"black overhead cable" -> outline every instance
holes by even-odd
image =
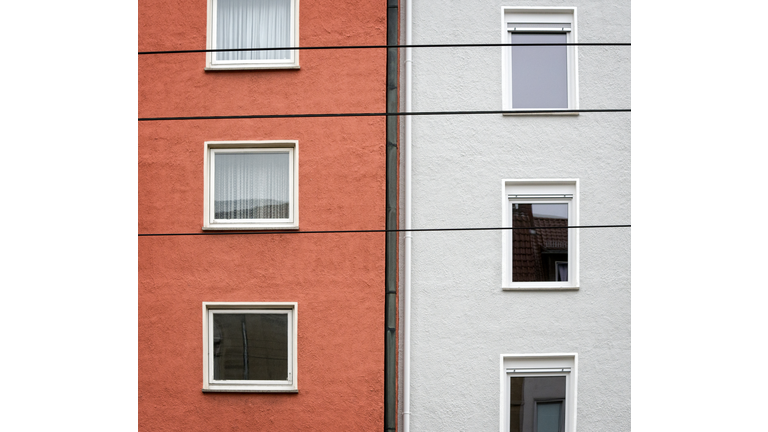
[[[227,119],[309,118],[327,118],[350,117],[456,115],[511,114],[587,113],[631,112],[631,109],[548,109],[546,110],[485,110],[397,112],[348,113],[265,114],[255,115],[160,117],[138,118],[138,121],[218,120]],[[558,227],[492,227],[446,228],[396,229],[347,230],[286,231],[274,230],[252,231],[211,231],[192,233],[139,233],[138,237],[169,236],[243,235],[290,234],[372,233],[417,232],[476,231],[499,230],[532,229],[630,228],[630,224],[624,225],[589,225]],[[246,48],[190,50],[150,51],[138,52],[138,55],[216,52],[247,51],[310,50],[354,49],[414,48],[496,47],[515,46],[631,46],[631,43],[489,43],[487,44],[434,44],[388,45],[330,46],[298,47]]]
[[[400,45],[362,45],[340,46],[309,46],[287,47],[251,48],[202,49],[192,50],[175,50],[153,51],[140,51],[137,55],[166,54],[225,52],[252,51],[271,51],[294,50],[320,50],[343,49],[377,49],[400,48],[449,48],[472,47],[494,47],[517,46],[631,46],[631,43],[485,43],[483,44],[422,44]]]
[[[403,116],[467,115],[500,114],[552,114],[622,112],[631,112],[631,109],[549,109],[547,110],[477,110],[447,111],[399,112],[338,113],[270,114],[209,116],[196,116],[150,117],[138,118],[138,121],[168,121],[201,120],[245,119],[292,118],[327,118],[350,117]],[[402,45],[372,45],[338,46],[284,47],[256,48],[243,48],[186,50],[150,51],[137,52],[139,55],[214,52],[249,51],[307,50],[390,48],[430,48],[481,47],[528,46],[631,46],[631,43],[487,43],[485,44],[424,44]]]
[[[556,227],[474,227],[448,228],[427,228],[405,229],[388,229],[350,230],[325,230],[305,231],[293,230],[289,231],[275,230],[251,231],[211,231],[192,233],[139,233],[138,237],[167,236],[194,236],[217,235],[254,235],[277,234],[329,234],[352,233],[381,233],[404,232],[436,232],[459,231],[479,231],[502,230],[517,230],[532,229],[536,230],[545,229],[578,229],[601,228],[630,228],[631,224],[615,224],[611,225],[587,225]]]
[[[402,116],[421,116],[444,115],[471,115],[494,114],[538,114],[561,113],[596,113],[619,112],[631,112],[631,109],[540,109],[536,110],[488,110],[438,111],[404,112],[382,112],[360,113],[316,113],[294,114],[270,114],[248,115],[206,116],[157,117],[150,117],[138,118],[138,121],[168,121],[191,120],[211,120],[234,119],[258,119],[281,118],[322,118],[345,117]]]

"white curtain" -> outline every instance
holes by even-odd
[[[229,48],[251,48],[284,47],[290,46],[291,18],[291,0],[217,0],[216,39],[216,48],[220,49]],[[276,51],[250,51],[220,52],[216,53],[217,60],[251,60],[274,59],[291,59],[291,53],[288,49]]]
[[[568,281],[568,268],[567,263],[557,263],[557,267],[556,270],[558,273],[558,281]]]
[[[286,152],[244,152],[240,153],[215,153],[214,195],[215,219],[285,219],[289,217],[290,190],[290,155]]]

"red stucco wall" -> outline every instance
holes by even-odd
[[[139,424],[141,430],[381,430],[383,423],[384,233],[362,234],[290,234],[139,237]],[[299,210],[301,231],[348,229],[383,229],[385,212],[385,118],[379,117],[325,119],[268,119],[138,122],[139,233],[202,233],[204,140],[299,140]],[[139,56],[139,117],[385,111],[385,50],[302,51],[299,70],[204,72],[205,53]],[[298,302],[298,394],[248,394],[202,393],[202,301],[262,302],[275,301]],[[304,1],[300,4],[300,45],[385,44],[386,2]],[[139,51],[205,48],[206,0],[141,0],[139,4]]]

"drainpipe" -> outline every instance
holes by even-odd
[[[398,115],[386,115],[386,186],[385,199],[386,203],[385,236],[385,304],[384,389],[384,432],[395,432],[397,419],[397,325],[397,249],[398,237],[397,226],[398,150],[397,146],[398,132]],[[398,109],[398,48],[387,48],[386,79],[386,113],[396,113]],[[387,0],[387,46],[398,45],[399,21],[398,0]]]
[[[410,426],[410,394],[411,364],[411,259],[412,235],[410,231],[405,231],[404,244],[404,278],[402,298],[404,303],[403,308],[403,423],[402,432],[409,432]],[[405,162],[404,173],[404,181],[405,197],[403,205],[404,209],[404,228],[408,230],[412,228],[412,171],[412,148],[411,144],[412,124],[412,116],[408,115],[404,117],[404,141],[403,150]],[[412,48],[405,48],[405,70],[404,97],[405,101],[404,112],[412,112]],[[412,6],[413,0],[402,0],[405,4],[405,45],[412,45]]]

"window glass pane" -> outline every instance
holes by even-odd
[[[510,432],[562,432],[564,428],[564,405],[566,393],[566,376],[524,377],[512,376],[510,380]]]
[[[524,378],[516,377],[512,377],[510,380],[510,432],[522,432],[523,423],[522,422],[523,390]]]
[[[510,405],[510,432],[522,432],[522,413],[521,411],[522,405]]]
[[[291,16],[290,12],[291,0],[217,0],[216,39],[216,48],[254,48],[285,47],[290,46],[291,22]],[[216,53],[216,60],[251,60],[274,59],[291,59],[291,50],[278,50],[276,51],[252,51],[220,52]]]
[[[213,318],[214,335],[213,342],[213,358],[214,380],[288,380],[288,314],[232,314],[214,313]]]
[[[527,227],[531,229],[513,229],[513,265],[512,272],[513,282],[568,281],[567,267],[568,257],[568,229],[535,229],[539,227],[568,227],[568,203],[532,204],[512,203],[512,227]]]
[[[537,403],[537,425],[536,432],[562,432],[561,423],[563,423],[562,415],[562,402],[545,402],[543,403]]]
[[[289,219],[290,186],[290,155],[286,152],[237,152],[235,153],[215,153],[214,203],[215,219]]]
[[[514,108],[568,108],[567,57],[567,46],[511,46],[512,94],[512,104]],[[512,32],[511,37],[511,43],[567,43],[567,35],[563,33],[522,33]]]

